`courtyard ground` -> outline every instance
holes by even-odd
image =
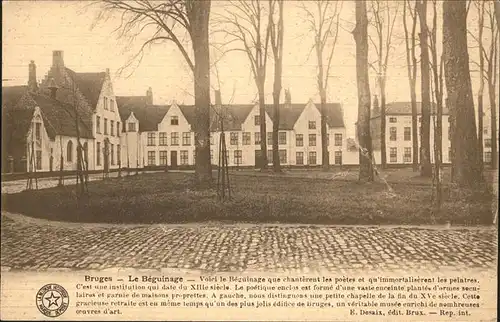
[[[220,221],[225,222],[329,224],[366,224],[370,225],[399,224],[426,225],[433,224],[472,225],[492,223],[492,195],[481,193],[459,194],[447,183],[444,187],[444,203],[440,212],[434,212],[431,203],[432,196],[431,181],[420,177],[410,169],[394,169],[383,171],[375,183],[358,184],[356,171],[341,171],[337,169],[329,172],[298,170],[287,171],[282,174],[264,173],[252,170],[232,171],[231,182],[233,198],[223,203],[217,202],[216,189],[199,191],[195,187],[193,174],[185,172],[149,173],[99,181],[91,181],[89,185],[90,197],[77,205],[74,186],[70,185],[3,195],[2,209],[44,219],[72,222],[134,223],[175,223]],[[449,170],[442,176],[445,183],[449,182]]]

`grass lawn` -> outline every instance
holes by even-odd
[[[77,207],[74,186],[66,186],[6,195],[2,196],[2,209],[13,212],[19,212],[34,217],[74,222],[135,223],[175,223],[208,221],[325,224],[443,224],[448,221],[456,225],[490,224],[492,219],[491,208],[492,196],[486,193],[459,193],[447,185],[444,189],[444,202],[441,212],[432,214],[430,184],[413,183],[411,178],[394,180],[390,184],[392,191],[382,182],[363,184],[351,179],[337,180],[302,177],[286,173],[282,175],[246,175],[242,172],[231,176],[233,199],[223,203],[217,202],[216,190],[195,190],[193,174],[181,173],[157,173],[89,182],[90,197]]]

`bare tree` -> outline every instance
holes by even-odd
[[[434,81],[434,96],[436,104],[436,111],[433,111],[434,119],[434,173],[433,180],[435,184],[436,195],[435,204],[436,209],[439,211],[441,207],[442,199],[441,164],[442,166],[442,130],[443,108],[443,64],[442,55],[438,63],[437,34],[437,0],[432,0],[433,8],[433,14],[432,27],[429,39],[429,50],[430,48],[432,63],[431,61],[432,78]]]
[[[430,65],[428,43],[427,10],[427,0],[417,0],[416,8],[418,13],[420,25],[420,32],[419,36],[420,40],[421,64],[421,105],[421,126],[420,137],[421,147],[420,151],[421,169],[421,176],[428,177],[432,177],[432,169],[430,157],[430,77],[429,67]]]
[[[316,9],[316,13],[311,12],[308,8],[306,4],[301,5],[306,14],[306,20],[309,24],[314,36],[314,43],[311,50],[315,50],[316,54],[318,71],[317,82],[320,98],[321,130],[322,162],[323,169],[328,170],[329,166],[328,135],[327,123],[326,106],[328,83],[333,56],[338,36],[340,21],[340,15],[343,4],[342,0],[334,2],[326,0],[315,0]]]
[[[373,155],[372,148],[372,144],[370,132],[370,117],[371,99],[368,70],[368,20],[367,15],[366,2],[362,0],[357,0],[355,9],[356,21],[356,25],[352,33],[356,43],[356,67],[357,77],[358,99],[358,112],[357,131],[360,145],[359,158],[360,167],[359,176],[360,181],[374,181],[374,174],[372,160]]]
[[[273,170],[276,172],[281,172],[280,158],[279,153],[279,131],[280,117],[279,102],[282,86],[282,73],[283,53],[284,31],[284,24],[283,7],[284,1],[280,0],[269,0],[269,19],[268,28],[270,28],[270,42],[274,59],[274,74],[273,97],[273,132],[272,136],[273,148],[272,146],[273,154]],[[277,10],[278,22],[274,22],[274,15]]]
[[[443,48],[444,70],[448,100],[448,104],[453,121],[452,147],[454,155],[453,160],[455,170],[454,181],[463,187],[473,187],[484,182],[483,174],[480,166],[478,150],[473,97],[470,77],[469,60],[467,45],[467,23],[466,19],[467,13],[466,1],[444,1],[443,6]]]
[[[412,118],[412,137],[413,155],[412,162],[414,171],[418,171],[419,152],[418,141],[418,119],[416,95],[417,64],[415,52],[416,43],[416,33],[417,19],[416,6],[417,2],[415,0],[415,6],[413,9],[410,5],[410,0],[404,0],[403,17],[403,22],[405,37],[407,68],[410,91]],[[412,19],[411,34],[409,31],[407,23],[407,16],[406,12],[407,8]]]
[[[377,74],[377,82],[379,86],[381,100],[380,109],[380,123],[381,165],[384,169],[387,163],[386,156],[386,118],[385,114],[386,104],[386,85],[388,62],[393,39],[392,37],[395,23],[399,8],[399,2],[394,2],[385,0],[376,0],[371,2],[371,9],[373,16],[371,22],[376,32],[376,37],[375,41],[369,34],[369,39],[375,49],[377,56],[377,65],[369,64]]]
[[[133,59],[141,59],[146,47],[158,43],[169,42],[174,44],[182,55],[194,76],[194,88],[196,119],[193,129],[195,133],[195,148],[196,158],[195,171],[198,183],[203,186],[210,185],[212,181],[212,175],[210,157],[209,129],[210,121],[209,115],[210,107],[210,69],[209,41],[208,37],[211,0],[198,1],[190,0],[170,0],[159,2],[151,0],[137,0],[133,1],[117,0],[102,0],[98,2],[103,9],[98,18],[104,19],[107,13],[120,13],[121,23],[117,30],[120,36],[129,35],[134,42],[139,34],[148,34],[148,38]],[[181,31],[188,34],[191,48],[184,43],[180,35]]]
[[[223,52],[226,53],[233,51],[239,51],[245,53],[248,58],[257,89],[258,93],[260,118],[260,134],[261,138],[260,143],[261,150],[260,161],[260,168],[263,170],[267,168],[268,161],[267,156],[265,94],[265,86],[269,44],[272,29],[268,27],[269,18],[266,19],[265,7],[260,0],[232,0],[227,2],[227,6],[222,14],[218,15],[215,20],[219,28],[216,32],[220,32],[224,34],[226,38],[225,46],[236,42],[242,47],[230,48]]]
[[[483,118],[484,112],[483,103],[484,81],[486,80],[488,89],[488,93],[490,108],[491,148],[491,167],[496,170],[497,166],[498,154],[497,135],[496,86],[498,74],[498,60],[499,28],[495,24],[495,17],[494,8],[491,2],[477,1],[475,3],[479,13],[478,26],[478,33],[477,35],[469,31],[469,35],[478,43],[479,57],[479,64],[473,60],[474,64],[478,65],[480,74],[480,87],[478,93],[478,112],[479,116],[478,125],[478,137],[480,153],[483,156]],[[488,33],[485,40],[484,33],[486,29]],[[484,42],[489,39],[489,47]]]

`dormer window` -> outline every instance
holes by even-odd
[[[308,126],[309,129],[316,129],[316,122],[314,121],[309,121]]]
[[[179,125],[179,123],[178,116],[172,116],[171,119],[171,125]]]
[[[129,122],[128,125],[128,132],[136,132],[136,123],[134,122]]]

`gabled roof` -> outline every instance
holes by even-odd
[[[76,119],[76,115],[72,106],[53,99],[44,95],[29,93],[30,99],[26,100],[26,108],[33,108],[37,105],[40,109],[47,133],[50,139],[55,139],[55,135],[61,135],[73,137],[77,137]],[[92,132],[87,125],[83,122],[82,118],[79,118],[78,126],[79,132],[81,138],[93,138]]]
[[[411,115],[412,113],[411,106],[411,102],[392,102],[386,104],[386,115]],[[431,103],[431,114],[435,114],[437,106],[435,103]],[[421,102],[417,102],[417,114],[421,114],[421,110],[422,106]],[[443,114],[449,114],[449,109],[445,106],[443,106]],[[380,116],[380,112],[378,111],[373,113],[372,117],[376,117]]]
[[[116,100],[121,119],[124,121],[130,116],[131,112],[134,108],[137,108],[146,107],[147,103],[147,97],[145,96],[115,96]]]
[[[27,86],[22,85],[20,86],[10,86],[2,87],[2,107],[14,107],[22,96],[25,94],[28,88]]]
[[[5,146],[7,151],[9,152],[11,148],[22,146],[26,143],[27,134],[30,127],[30,124],[33,117],[34,108],[15,108],[9,107],[7,108],[2,108],[2,145]]]
[[[92,108],[95,109],[97,105],[104,82],[106,78],[106,72],[79,73],[76,72],[66,67],[66,70],[70,77],[74,79],[78,88],[81,92],[87,99]]]

